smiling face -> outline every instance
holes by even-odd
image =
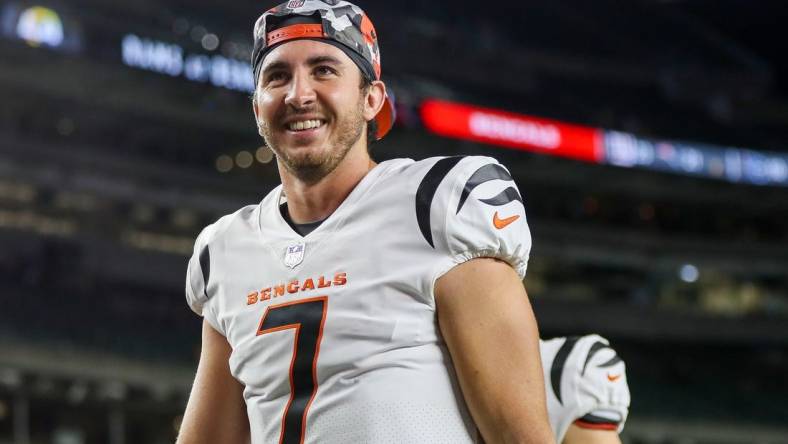
[[[316,182],[334,170],[354,148],[366,153],[366,138],[362,137],[368,120],[372,119],[380,108],[385,89],[380,82],[374,82],[372,87],[362,88],[362,74],[353,61],[341,50],[329,44],[311,40],[295,40],[279,45],[267,55],[261,69],[254,102],[254,109],[261,135],[288,172],[305,182]]]

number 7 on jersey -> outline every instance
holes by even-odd
[[[257,332],[258,336],[275,332],[294,329],[293,353],[289,370],[289,379],[291,394],[283,414],[279,444],[300,444],[304,442],[307,413],[318,387],[316,367],[327,309],[327,295],[313,298],[298,300],[268,307],[262,318]]]

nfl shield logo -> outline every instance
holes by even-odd
[[[300,243],[294,244],[287,247],[285,256],[284,257],[284,264],[290,268],[294,268],[302,262],[303,260],[305,248],[305,243],[301,242]]]
[[[290,0],[287,4],[287,8],[291,9],[295,9],[299,8],[303,6],[305,2],[305,0]]]

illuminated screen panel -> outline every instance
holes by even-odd
[[[606,163],[623,167],[636,167],[678,174],[725,180],[735,183],[744,183],[756,185],[788,186],[788,155],[731,147],[721,147],[707,144],[670,141],[660,141],[643,138],[627,133],[612,131],[605,131],[604,143]]]
[[[629,168],[633,167],[676,174],[716,179],[755,185],[788,186],[788,155],[735,147],[724,147],[701,143],[647,139],[628,133],[568,124],[552,120],[434,99],[429,99],[423,102],[421,109],[422,122],[429,131],[439,135],[591,162]]]
[[[134,34],[125,34],[122,39],[121,44],[122,60],[125,65],[135,68],[175,77],[181,77],[194,82],[210,83],[214,86],[244,92],[250,93],[254,90],[252,69],[250,63],[246,60],[242,61],[217,54],[211,55],[187,52],[185,48],[177,44],[138,36]]]
[[[423,102],[421,109],[422,122],[428,130],[442,136],[475,141],[517,149],[570,158],[600,164],[604,152],[602,142],[602,131],[592,128],[562,123],[557,121],[439,100],[430,99]]]

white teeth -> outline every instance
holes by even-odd
[[[293,131],[298,131],[320,127],[322,125],[322,121],[318,120],[307,120],[305,121],[299,121],[293,122],[288,125],[288,128]]]

